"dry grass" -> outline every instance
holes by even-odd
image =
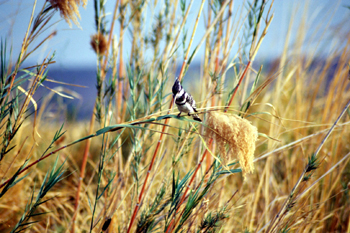
[[[37,119],[37,107],[33,96],[37,87],[44,81],[46,68],[53,62],[49,57],[35,69],[22,67],[23,61],[34,52],[28,50],[29,46],[49,23],[54,9],[59,9],[65,20],[76,20],[77,6],[86,1],[66,1],[71,4],[66,16],[55,1],[51,1],[52,9],[40,12],[37,18],[33,16],[18,59],[14,66],[4,56],[5,45],[1,47],[2,61],[1,97],[1,107],[0,202],[0,231],[9,232],[26,227],[25,232],[128,232],[209,232],[350,232],[350,201],[349,197],[350,175],[350,111],[346,106],[350,98],[349,83],[350,33],[346,24],[340,24],[332,34],[345,38],[343,44],[322,48],[331,50],[321,63],[317,51],[302,52],[305,46],[319,42],[327,46],[327,38],[313,36],[333,29],[328,25],[311,29],[314,24],[305,12],[296,32],[290,28],[288,35],[295,35],[296,41],[291,45],[287,36],[284,50],[271,66],[257,70],[260,61],[255,59],[273,17],[271,4],[261,5],[265,1],[251,1],[249,14],[231,2],[213,1],[213,5],[204,4],[198,9],[177,1],[168,1],[155,11],[150,31],[144,32],[143,17],[148,6],[141,1],[117,1],[109,20],[104,17],[107,10],[99,1],[95,2],[96,33],[92,40],[97,56],[97,95],[94,112],[89,122],[67,122],[61,131],[58,121],[46,121],[49,112],[43,112]],[[201,88],[194,93],[203,124],[193,122],[189,117],[176,118],[176,112],[171,112],[171,87],[175,78],[178,63],[183,63],[179,80],[193,79]],[[185,74],[200,46],[204,47],[204,66],[198,72],[198,80]],[[198,43],[191,40],[197,32],[196,25],[189,29],[190,12],[196,12],[197,21],[205,14],[206,30]],[[126,38],[131,38],[132,47],[127,60],[122,51]],[[29,83],[30,88],[22,93],[17,91],[22,82]],[[17,74],[22,70],[26,70],[30,80]],[[123,34],[129,30],[133,31],[131,37]],[[28,110],[34,113],[32,118],[27,117]],[[49,34],[44,41],[49,40],[55,34]],[[225,160],[224,166],[217,160]],[[234,44],[240,45],[236,52]]]

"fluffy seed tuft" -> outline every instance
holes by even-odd
[[[87,0],[49,0],[51,6],[60,12],[61,18],[62,16],[71,27],[71,24],[70,19],[75,24],[78,26],[79,26],[79,24],[77,20],[77,16],[80,20],[80,16],[78,8],[81,3],[85,7],[87,3]]]
[[[100,32],[91,36],[91,40],[90,43],[94,51],[98,54],[104,54],[107,49],[107,41],[104,35]]]
[[[221,155],[223,155],[224,162],[225,164],[232,155],[236,155],[238,158],[242,169],[245,178],[247,173],[252,173],[254,169],[254,163],[253,165],[255,147],[255,143],[257,139],[258,133],[257,128],[251,124],[248,120],[240,118],[236,115],[228,114],[221,112],[209,112],[207,120],[208,129],[206,131],[206,136],[209,138],[214,138],[217,144]],[[228,146],[228,150],[226,153],[226,146]]]

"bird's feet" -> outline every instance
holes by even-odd
[[[181,112],[176,116],[179,118],[181,114]]]

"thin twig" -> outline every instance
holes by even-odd
[[[196,175],[208,152],[208,150],[207,148],[204,152],[200,161],[197,165],[197,166],[192,176],[190,181],[186,187],[186,188],[175,211],[174,217],[168,226],[166,233],[171,232],[172,232],[178,222],[180,218],[175,222],[175,225],[174,223],[175,217],[179,210],[186,197],[188,190],[189,192],[190,187],[196,176]],[[213,138],[209,139],[208,148],[212,145],[213,139],[211,139]],[[172,225],[174,224],[174,226]]]
[[[288,204],[293,197],[297,188],[303,180],[306,173],[308,167],[306,166],[303,171],[287,198],[282,206],[280,210],[274,218],[270,223],[266,233],[272,232],[277,226],[276,222],[277,223],[280,222],[282,218],[284,215],[285,210],[288,205]],[[350,104],[350,99],[342,111],[333,125],[316,150],[314,154],[316,158],[318,154],[328,138],[333,131],[335,127],[346,111],[349,108]],[[325,157],[319,162],[321,163],[324,159]],[[310,171],[312,172],[311,174],[315,171]]]

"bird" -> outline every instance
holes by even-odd
[[[176,117],[180,117],[181,113],[184,112],[193,117],[193,119],[197,121],[202,122],[202,121],[197,114],[194,114],[197,112],[195,100],[193,98],[190,94],[186,92],[180,83],[180,82],[177,77],[172,88],[172,90],[174,101],[177,107],[180,112]]]

